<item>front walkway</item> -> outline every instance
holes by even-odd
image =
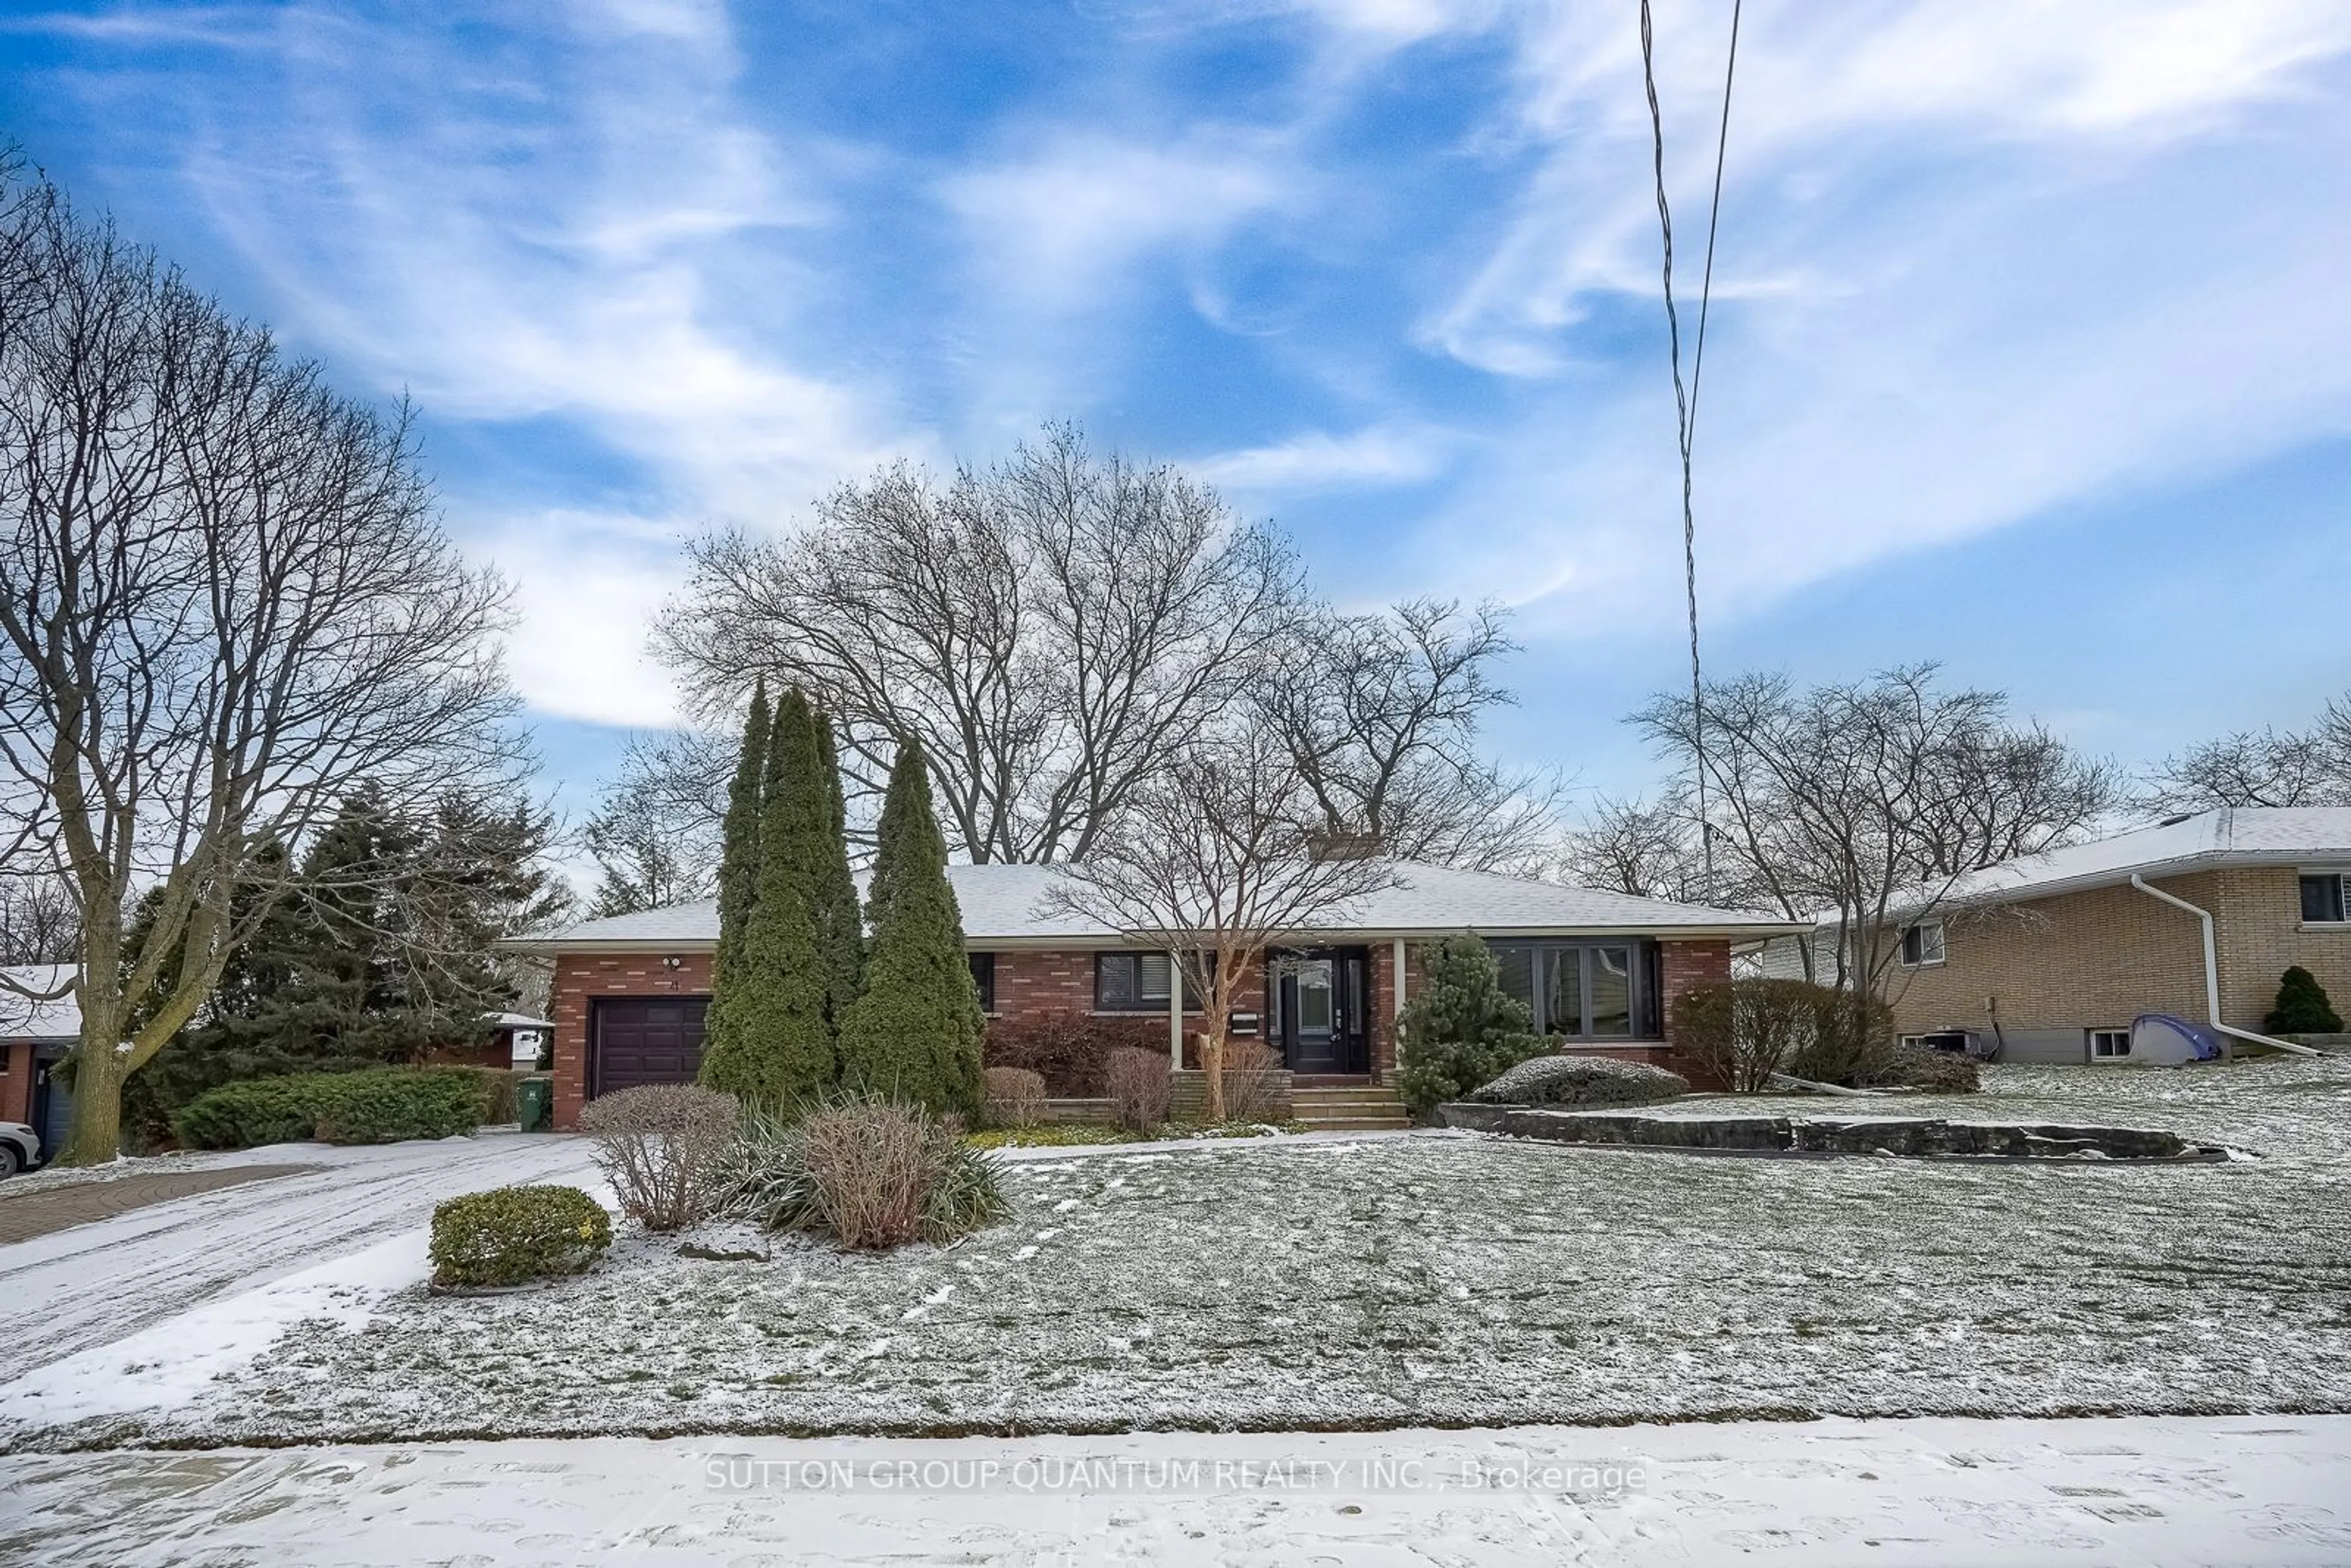
[[[2337,1564],[2351,1560],[2351,1416],[1978,1421],[1955,1419],[1298,1435],[1145,1435],[1002,1440],[576,1439],[197,1453],[123,1452],[0,1458],[0,1561],[33,1565],[230,1563],[554,1565],[611,1560],[651,1564],[1165,1563],[1301,1564],[1681,1564],[1740,1560],[1821,1565],[2004,1563]]]

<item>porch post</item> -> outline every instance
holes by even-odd
[[[1399,936],[1394,939],[1392,946],[1394,1022],[1392,1026],[1392,1039],[1395,1043],[1393,1065],[1400,1065],[1403,1052],[1401,1031],[1395,1025],[1400,1022],[1407,1000],[1406,945],[1405,939]]]
[[[1186,983],[1179,953],[1171,951],[1169,955],[1171,968],[1169,1015],[1171,1071],[1183,1071],[1183,1006]]]

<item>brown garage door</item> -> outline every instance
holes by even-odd
[[[697,1076],[708,998],[690,997],[650,998],[598,998],[593,1005],[595,1051],[595,1092],[600,1095],[645,1084],[692,1082]]]

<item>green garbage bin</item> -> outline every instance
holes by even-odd
[[[521,1129],[526,1132],[551,1130],[552,1110],[552,1079],[530,1076],[522,1080],[517,1088],[517,1117]]]

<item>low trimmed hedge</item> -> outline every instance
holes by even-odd
[[[611,1232],[608,1213],[585,1193],[575,1187],[545,1185],[509,1186],[448,1199],[434,1208],[430,1246],[434,1285],[480,1288],[510,1286],[582,1272],[611,1245]]]
[[[480,1073],[465,1068],[383,1068],[344,1073],[307,1073],[246,1081],[220,1086],[192,1100],[172,1117],[173,1136],[183,1148],[228,1149],[315,1138],[330,1143],[361,1144],[444,1137],[471,1132],[483,1122],[486,1100]]]

